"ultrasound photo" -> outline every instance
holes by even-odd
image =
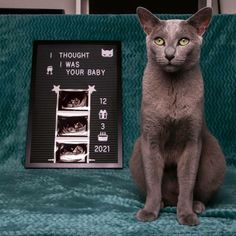
[[[67,162],[86,163],[87,161],[87,144],[76,144],[60,143],[56,143],[56,162]]]
[[[68,117],[58,116],[58,129],[57,136],[61,137],[68,136],[87,136],[88,134],[88,129],[87,131],[88,123],[88,117],[86,116],[76,116]]]
[[[59,96],[59,105],[58,110],[84,110],[88,109],[88,92],[86,91],[60,91]]]

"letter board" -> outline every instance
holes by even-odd
[[[121,44],[117,41],[34,41],[29,113],[26,158],[25,166],[29,168],[122,168],[122,148],[121,83]]]

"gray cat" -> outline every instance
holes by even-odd
[[[177,218],[180,224],[193,225],[200,224],[196,213],[202,213],[205,209],[205,205],[212,197],[223,182],[226,166],[225,158],[215,137],[211,135],[206,125],[204,117],[204,86],[199,64],[200,50],[203,35],[210,22],[212,14],[212,8],[203,8],[187,20],[161,20],[144,8],[138,7],[137,12],[141,24],[146,34],[146,42],[148,62],[144,74],[142,87],[141,120],[141,135],[135,142],[130,164],[131,173],[135,181],[146,196],[145,206],[136,213],[136,219],[143,221],[151,221],[157,219],[160,209],[164,206],[177,206]]]

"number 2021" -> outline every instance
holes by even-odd
[[[94,151],[97,152],[110,152],[110,146],[108,145],[95,145],[94,147]]]

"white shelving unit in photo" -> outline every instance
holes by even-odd
[[[88,14],[89,12],[89,0],[42,0],[38,1],[34,0],[35,1],[29,0],[4,0],[0,0],[0,8],[10,8],[17,9],[15,8],[26,9],[60,9],[64,10],[65,14]]]

